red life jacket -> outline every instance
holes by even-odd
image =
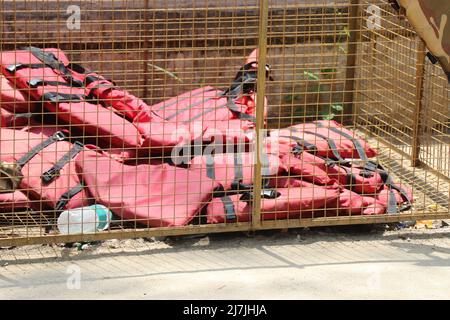
[[[151,227],[180,226],[188,224],[211,199],[213,191],[219,186],[207,177],[204,170],[198,169],[189,169],[180,168],[166,164],[156,165],[145,165],[131,166],[122,164],[100,153],[83,152],[76,158],[76,168],[96,202],[104,205],[123,220]],[[107,168],[107,170],[99,170],[99,168]]]
[[[254,179],[255,153],[245,152],[221,153],[213,155],[198,156],[193,158],[190,162],[190,168],[199,168],[203,169],[208,177],[221,185],[223,190],[232,190],[238,192],[242,192],[251,189],[253,184]],[[268,178],[285,172],[285,168],[281,165],[277,157],[270,155],[266,155],[263,160],[262,166],[262,175],[264,180]]]
[[[331,180],[337,180],[341,185],[346,186],[359,193],[376,193],[382,186],[383,182],[381,177],[376,170],[368,170],[343,158],[340,154],[336,154],[336,160],[319,156],[318,147],[296,136],[280,136],[274,135],[267,140],[272,144],[277,144],[278,140],[278,146],[285,146],[278,150],[283,163],[289,169],[292,174],[300,175],[308,181],[320,184],[329,184]],[[359,147],[365,144],[362,140],[356,143]],[[363,151],[364,157],[368,160],[365,151]]]
[[[364,196],[350,190],[342,188],[339,195],[338,199],[334,202],[329,204],[329,208],[327,211],[327,216],[331,216],[338,215],[342,216],[363,215],[370,215],[383,214],[386,212],[386,208],[385,204],[378,200],[374,197],[368,196]]]
[[[334,206],[339,208],[336,213],[342,212],[341,208],[345,208],[344,212],[367,214],[396,213],[409,209],[413,200],[411,192],[395,183],[390,175],[379,163],[368,159],[354,163],[337,155],[334,159],[319,157],[311,154],[306,150],[317,151],[317,148],[311,148],[307,142],[287,136],[278,136],[274,135],[266,139],[266,149],[273,153],[278,153],[282,162],[291,174],[297,178],[323,185],[331,185],[337,183],[341,189],[349,189],[341,194],[340,201]],[[359,141],[359,151],[364,142]],[[366,155],[365,151],[359,152]],[[297,145],[292,142],[296,141]]]
[[[47,209],[60,211],[64,209],[80,207],[89,204],[89,199],[76,173],[73,159],[84,147],[78,143],[73,144],[66,141],[67,137],[63,132],[58,132],[49,137],[44,135],[3,128],[0,131],[0,176],[2,193],[10,193],[16,190],[26,192],[33,208],[40,211]]]
[[[339,191],[339,197],[333,201],[329,202],[326,209],[323,211],[317,210],[313,213],[314,217],[331,216],[342,215],[340,216],[361,215],[370,215],[383,214],[387,213],[389,197],[389,188],[384,186],[385,189],[374,195],[362,195],[335,184],[327,188],[334,188]],[[399,186],[405,191],[406,197],[401,195],[401,192],[394,190],[395,202],[391,204],[390,213],[395,214],[409,208],[413,200],[411,190],[403,186]],[[296,188],[304,186],[305,182],[295,177],[279,176],[271,178],[267,186],[270,188]],[[306,213],[301,216],[307,218]]]
[[[0,73],[0,108],[7,110],[13,113],[25,113],[29,112],[35,108],[35,104],[31,101],[24,95],[22,91],[15,89],[9,80]]]
[[[257,61],[256,50],[248,57],[246,63],[238,72],[230,87],[224,91],[218,90],[209,86],[193,90],[159,103],[151,107],[151,113],[147,111],[141,111],[135,120],[136,125],[149,137],[153,137],[155,129],[151,123],[155,114],[171,124],[165,124],[166,132],[170,132],[172,140],[180,138],[172,133],[181,129],[190,132],[195,132],[194,136],[189,137],[194,141],[200,133],[202,142],[230,143],[232,144],[249,142],[254,139],[256,101]],[[152,141],[144,142],[144,146],[158,146]],[[267,99],[265,99],[264,113],[267,117]],[[267,65],[266,76],[270,78],[270,69]],[[168,135],[160,130],[156,134]]]
[[[51,52],[31,47],[29,49],[9,52],[0,53],[1,65],[3,74],[14,83],[16,87],[28,91],[31,97],[37,101],[42,101],[44,109],[57,115],[59,119],[71,125],[73,129],[78,130],[85,136],[94,136],[104,142],[105,145],[120,148],[136,148],[140,146],[142,138],[139,132],[135,126],[112,110],[101,105],[102,101],[95,97],[89,96],[83,82],[78,79],[79,75],[73,70],[62,52],[55,49]],[[63,57],[62,61],[57,57]]]
[[[26,50],[17,50],[19,51],[1,52],[0,55],[0,107],[16,114],[21,113],[27,113],[35,111],[38,106],[34,101],[30,101],[28,86],[22,79],[13,75],[9,70],[25,69],[29,69],[33,70],[45,68],[45,65],[39,60],[34,58],[30,52]],[[57,49],[51,48],[41,50],[47,54],[51,54],[56,57],[66,65],[68,65],[69,61],[63,52]],[[42,78],[42,71],[38,76]]]
[[[290,137],[307,150],[315,154],[323,157],[332,158],[339,160],[344,158],[367,160],[377,155],[376,151],[363,139],[359,137],[353,132],[345,128],[335,121],[322,120],[308,123],[300,124],[285,128],[271,131],[271,136],[275,136]]]
[[[170,123],[153,112],[150,107],[137,97],[116,86],[109,80],[76,64],[70,64],[62,52],[56,49],[43,50],[29,46],[26,50],[1,53],[1,64],[3,74],[14,83],[15,87],[27,91],[34,100],[43,102],[44,109],[57,115],[59,119],[71,125],[71,130],[85,136],[98,138],[100,146],[110,148],[137,149],[144,154],[149,151],[156,154],[167,151],[187,138],[189,142],[196,141],[201,137],[202,142],[218,141],[231,142],[248,141],[252,139],[254,118],[252,114],[256,103],[253,90],[256,82],[254,62],[244,66],[225,95],[216,99],[226,103],[226,107],[204,106],[183,123]],[[242,78],[249,81],[243,84],[236,81]],[[182,112],[177,111],[176,117],[181,116]],[[230,120],[224,123],[223,119]],[[243,111],[238,105],[243,107]]]
[[[295,140],[281,136],[272,136],[266,138],[264,142],[264,147],[268,154],[278,155],[282,164],[290,174],[300,177],[304,180],[321,185],[329,185],[334,183],[333,179],[329,177],[327,173],[324,169],[326,165],[326,161],[323,159],[307,152],[304,152],[302,148],[299,148]]]
[[[326,208],[323,210],[316,210],[309,215],[304,213],[302,216],[304,218],[330,216],[340,215],[344,216],[355,215],[361,215],[382,214],[386,212],[386,206],[383,202],[372,196],[364,196],[339,186],[339,184],[335,184],[327,187],[328,188],[333,188],[339,191],[339,196],[335,199],[328,202]],[[305,185],[311,185],[295,177],[287,177],[279,176],[281,177],[272,178],[268,186],[274,188],[292,188],[301,187]]]
[[[301,182],[301,187],[295,187],[263,190],[261,202],[261,216],[262,220],[275,220],[309,217],[313,213],[326,207],[337,199],[339,194],[339,190],[334,188],[326,188],[304,182]],[[207,220],[208,223],[240,222],[251,221],[252,207],[251,193],[242,195],[235,195],[218,198],[214,198],[208,206],[206,210]]]
[[[22,211],[26,209],[30,208],[30,204],[28,198],[25,194],[20,191],[17,190],[13,192],[4,193],[0,193],[0,212],[7,212]]]

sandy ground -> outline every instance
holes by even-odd
[[[75,246],[68,248],[61,245],[31,246],[16,248],[3,248],[0,252],[0,297],[4,299],[109,299],[305,299],[325,298],[336,299],[386,299],[413,298],[450,299],[450,227],[428,230],[403,229],[398,231],[386,231],[383,225],[307,229],[294,229],[287,232],[273,231],[261,232],[252,235],[239,233],[165,239],[112,240],[95,244],[89,250],[78,250]]]

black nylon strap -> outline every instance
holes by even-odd
[[[46,52],[39,48],[30,46],[31,47],[26,48],[26,50],[30,51],[35,57],[53,69],[58,71],[64,75],[69,76],[71,76],[70,72],[63,63],[59,60],[58,60],[54,54],[50,52]]]
[[[31,47],[26,47],[25,50],[29,51],[38,59],[47,65],[51,66],[53,69],[60,70],[58,69],[63,67],[59,66],[62,64],[65,69],[65,67],[56,57],[53,53],[49,52],[47,52],[41,49],[36,47],[30,46]]]
[[[387,208],[387,214],[395,214],[410,209],[412,205],[411,199],[405,190],[399,186],[394,183],[392,178],[389,174],[380,164],[373,161],[366,161],[364,168],[365,171],[377,172],[379,173],[384,185],[386,185],[389,189],[388,201]],[[397,190],[405,202],[399,209],[396,198],[393,190]]]
[[[205,156],[206,164],[206,168],[207,176],[212,179],[215,179],[215,167],[214,156],[210,154],[208,154]]]
[[[27,68],[34,69],[40,69],[49,67],[49,66],[43,63],[31,64],[27,64],[17,63],[19,64],[14,64],[10,65],[5,68],[9,73],[14,73],[19,70]]]
[[[275,199],[279,197],[280,195],[280,193],[274,189],[262,189],[261,192],[261,197],[265,199]],[[244,192],[240,198],[241,202],[242,201],[250,202],[253,201],[253,192]]]
[[[66,206],[68,203],[72,198],[83,190],[84,186],[83,184],[79,183],[73,188],[69,190],[62,195],[58,201],[55,206],[55,210],[58,212],[63,211]]]
[[[340,167],[346,171],[346,187],[350,188],[349,189],[349,190],[354,191],[354,187],[357,183],[356,177],[355,176],[350,168],[343,166]]]
[[[292,139],[293,140],[300,146],[304,149],[305,149],[313,153],[317,152],[317,148],[315,144],[310,143],[307,141],[296,136],[279,136],[279,137]]]
[[[231,112],[236,115],[238,119],[251,121],[252,122],[256,123],[256,117],[245,113],[241,112],[234,102],[232,97],[228,97],[227,99],[227,103],[226,105]]]
[[[246,184],[242,182],[243,178],[242,154],[238,152],[234,152],[236,153],[233,153],[234,159],[234,178],[231,184],[231,189],[234,191],[238,191],[239,194],[242,191],[250,190],[254,187],[253,186],[252,184]]]
[[[84,82],[85,85],[89,85],[94,82],[101,81],[106,81],[104,80],[108,81],[105,79],[97,76],[91,75],[89,75],[85,77]]]
[[[394,214],[407,210],[411,208],[411,200],[405,190],[399,186],[395,184],[390,176],[387,171],[383,170],[378,170],[384,184],[389,188],[389,195],[388,202],[387,213]],[[400,210],[397,205],[397,201],[393,190],[396,190],[402,197],[406,204],[405,203]]]
[[[257,91],[257,82],[258,72],[257,68],[255,68],[258,63],[257,61],[250,61],[240,68],[230,86],[225,90],[224,95],[229,97],[236,98],[240,95],[245,95]],[[270,65],[266,64],[265,66],[266,68],[265,77],[272,81],[274,80],[270,75]]]
[[[224,91],[222,95],[227,97],[227,106],[230,111],[237,116],[238,119],[250,121],[256,123],[256,117],[245,113],[241,112],[234,102],[234,99],[237,99],[239,95],[245,95],[256,91],[258,71],[254,69],[254,65],[257,64],[257,61],[252,61],[245,64],[237,73],[232,83],[228,89]],[[266,78],[272,79],[269,75],[270,66],[266,64]]]
[[[83,150],[83,144],[77,141],[73,144],[73,147],[60,159],[58,161],[54,166],[47,171],[42,174],[41,179],[44,184],[47,184],[53,181],[58,177],[59,177],[61,169],[72,159],[80,152]]]
[[[82,87],[83,85],[82,81],[77,80],[73,78],[70,70],[59,60],[56,57],[53,53],[44,51],[40,48],[29,46],[24,49],[31,52],[35,57],[41,61],[46,65],[62,74],[65,80],[73,86],[78,87]]]
[[[311,131],[303,131],[304,133],[317,136],[318,137],[325,140],[328,144],[335,158],[340,161],[345,161],[340,154],[337,146],[333,139],[319,133]]]
[[[19,118],[31,119],[33,117],[33,113],[16,113],[18,114],[14,114],[14,119],[21,119]]]
[[[59,86],[70,87],[74,87],[70,84],[65,82],[54,81],[50,81],[39,79],[32,79],[28,81],[27,82],[28,86],[32,88],[36,88],[40,86],[55,86],[55,87]]]
[[[32,148],[28,153],[24,155],[17,161],[17,165],[21,168],[27,163],[36,155],[45,148],[54,143],[60,141],[66,140],[67,138],[63,132],[59,131],[58,131],[50,137],[38,145]]]
[[[84,74],[91,72],[79,64],[73,63],[69,63],[67,67],[72,70],[78,73],[83,74]]]
[[[238,152],[234,152],[233,154],[234,162],[234,183],[239,183],[242,181],[243,177],[242,157],[242,154]]]
[[[232,220],[236,219],[236,214],[233,201],[231,199],[229,196],[224,196],[226,197],[222,197],[221,200],[223,202],[224,210],[226,215],[226,219],[228,220]]]
[[[69,94],[54,92],[47,92],[49,93],[45,93],[42,97],[42,100],[45,101],[54,103],[67,102],[79,102],[84,100],[88,101],[92,100],[83,95],[77,94]]]
[[[332,131],[350,140],[354,144],[355,148],[356,149],[361,160],[368,161],[370,161],[369,160],[364,149],[360,143],[359,141],[349,134],[338,129],[339,128],[331,127],[327,127],[323,126],[320,122],[317,122],[316,125],[321,128],[327,128]]]

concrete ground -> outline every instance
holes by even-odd
[[[90,249],[79,251],[76,247],[68,248],[61,246],[32,246],[17,248],[4,248],[0,250],[0,298],[7,299],[174,299],[373,299],[450,299],[450,227],[431,230],[415,230],[385,231],[383,226],[372,227],[355,227],[325,228],[308,230],[272,231],[248,235],[240,233],[169,239],[164,241],[138,239],[134,240],[112,240],[93,245]]]

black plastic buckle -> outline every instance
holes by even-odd
[[[367,161],[364,166],[364,169],[375,172],[375,170],[376,172],[378,168],[379,170],[379,166],[378,163],[371,161]]]
[[[18,67],[19,69],[22,64],[14,64],[7,66],[5,69],[10,73],[14,73],[17,69]]]
[[[245,184],[239,181],[240,182],[232,182],[230,186],[232,191],[243,191],[250,190],[254,187],[253,186],[252,184]]]
[[[359,172],[359,175],[364,178],[370,178],[374,176],[374,172],[366,169],[364,169]]]
[[[58,212],[63,211],[69,200],[70,200],[68,196],[63,195],[56,205],[55,208],[56,211]]]
[[[402,203],[399,207],[398,205],[398,212],[403,212],[411,209],[412,208],[412,204],[409,202],[404,202],[406,203]]]
[[[300,155],[303,151],[304,150],[301,146],[297,144],[294,148],[293,146],[292,153],[294,155]]]
[[[44,183],[47,184],[53,181],[58,177],[60,176],[60,170],[56,170],[55,168],[52,168],[42,174],[41,178]]]
[[[40,79],[30,79],[32,80],[28,81],[28,85],[32,88],[36,88],[42,85],[43,83],[44,82]]]
[[[58,132],[54,133],[53,138],[55,141],[63,141],[67,139],[67,136],[61,131],[56,131]]]
[[[280,195],[281,194],[274,189],[262,189],[261,192],[261,197],[265,199],[275,199],[279,197]],[[240,198],[241,201],[249,202],[253,200],[253,193],[251,192],[245,192]]]

